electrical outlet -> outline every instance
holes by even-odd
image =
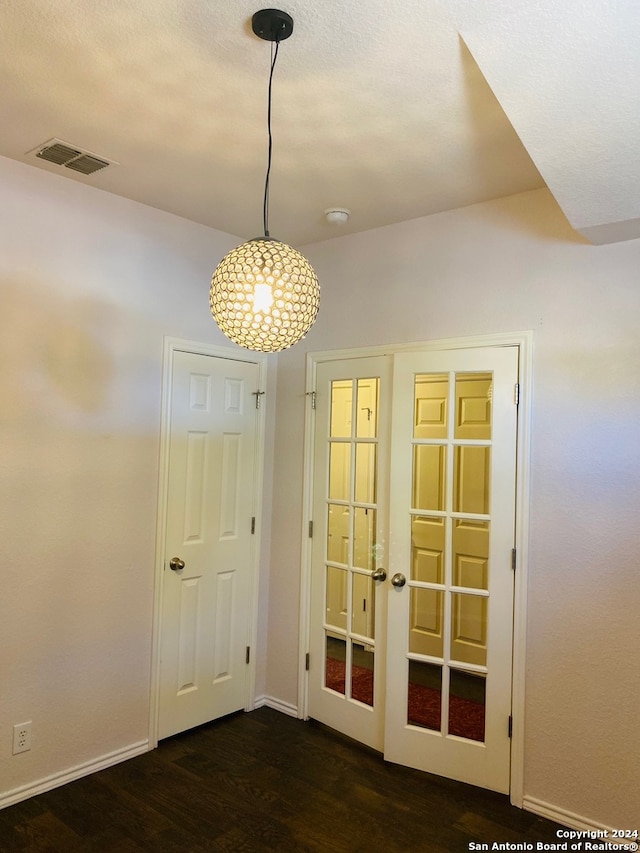
[[[13,726],[13,755],[28,751],[31,749],[31,731],[32,721],[27,721]]]

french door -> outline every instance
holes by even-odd
[[[310,716],[380,751],[384,736],[384,635],[386,627],[385,598],[382,591],[385,560],[387,509],[391,362],[385,357],[321,363],[317,368],[313,514],[314,528],[311,583],[311,621],[308,688]]]
[[[512,554],[515,524],[517,347],[487,347],[460,350],[428,351],[319,363],[316,375],[316,391],[310,634],[309,715],[385,753],[386,759],[502,792],[509,790],[513,593]]]

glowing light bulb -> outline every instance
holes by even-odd
[[[254,287],[253,304],[253,309],[254,313],[260,312],[265,313],[269,312],[273,303],[273,293],[270,284],[262,283],[256,283]]]

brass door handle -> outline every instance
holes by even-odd
[[[386,580],[387,574],[385,568],[378,568],[372,572],[371,577],[373,581],[382,581]]]
[[[172,571],[179,571],[185,568],[185,562],[178,557],[173,557],[169,562],[169,566]]]

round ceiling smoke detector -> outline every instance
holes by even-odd
[[[350,210],[343,208],[330,208],[325,210],[325,217],[328,223],[335,225],[341,225],[346,224],[350,216]]]

